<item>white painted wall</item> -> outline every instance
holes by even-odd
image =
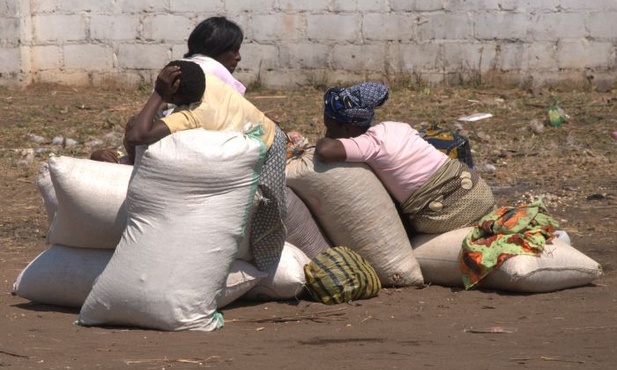
[[[601,81],[612,83],[617,74],[617,0],[251,0],[0,0],[0,84],[27,84],[33,82],[55,82],[75,85],[96,84],[105,79],[121,80],[131,84],[149,83],[163,65],[185,53],[187,36],[196,24],[209,16],[224,15],[240,24],[246,35],[241,51],[243,58],[236,76],[247,84],[257,81],[266,87],[289,88],[297,85],[373,79],[389,81],[406,80],[434,83],[454,83],[493,79],[520,84]]]

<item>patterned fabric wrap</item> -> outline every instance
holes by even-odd
[[[348,302],[352,300],[367,299],[378,295],[381,285],[375,270],[362,256],[345,246],[335,246],[318,255],[308,264],[304,268],[308,290],[314,299],[325,304],[336,304]]]
[[[283,249],[286,237],[286,230],[284,224],[287,212],[285,171],[286,161],[286,136],[277,125],[273,143],[267,153],[259,183],[259,187],[262,193],[262,198],[258,204],[251,223],[250,243],[256,267],[264,272],[271,265],[279,260]]]
[[[424,185],[419,189],[405,202],[401,205],[403,212],[416,232],[429,234],[440,233],[475,224],[485,215],[493,209],[495,202],[493,194],[491,189],[476,171],[470,170],[468,166],[460,161],[450,160]]]
[[[355,126],[369,128],[375,113],[374,108],[381,106],[386,102],[389,96],[389,89],[385,85],[373,82],[364,82],[347,88],[337,87],[330,88],[325,92],[324,99],[324,114],[329,117],[341,123],[349,123]]]
[[[559,226],[558,222],[550,216],[542,201],[538,200],[532,203],[515,206],[504,206],[490,213],[481,219],[478,225],[474,227],[464,239],[459,257],[459,263],[465,288],[470,289],[474,287],[492,271],[500,267],[508,258],[518,255],[537,255],[541,254],[546,243],[554,237],[553,233]]]

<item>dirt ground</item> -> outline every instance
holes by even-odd
[[[529,90],[503,90],[493,87],[459,88],[393,87],[390,100],[378,114],[377,120],[400,120],[417,126],[436,122],[469,135],[476,165],[495,192],[499,206],[541,198],[572,239],[573,245],[602,265],[604,273],[593,285],[544,294],[523,295],[484,290],[469,291],[432,285],[425,288],[383,289],[376,298],[330,307],[309,301],[242,303],[224,308],[225,328],[215,332],[167,332],[133,329],[88,328],[76,326],[77,310],[41,305],[10,295],[11,287],[20,271],[46,247],[47,218],[35,182],[39,168],[51,153],[85,157],[96,147],[119,145],[123,122],[146,100],[148,89],[130,90],[109,86],[104,89],[82,89],[40,85],[21,91],[0,89],[0,205],[0,366],[12,369],[178,369],[206,368],[227,369],[530,369],[614,369],[617,365],[617,277],[615,271],[617,263],[617,175],[616,160],[617,143],[609,134],[617,129],[617,92],[539,89]],[[311,86],[292,91],[255,90],[246,96],[266,112],[277,117],[286,130],[297,129],[313,140],[321,135],[321,86]],[[570,118],[557,128],[547,124],[547,108],[558,104]],[[494,117],[465,124],[457,118],[474,113],[491,113]]]

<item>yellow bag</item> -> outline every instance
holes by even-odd
[[[324,252],[318,255],[308,264],[304,268],[307,284],[307,288],[313,298],[325,304],[334,304],[343,303],[353,300],[366,299],[376,296],[381,288],[381,284],[373,267],[361,256],[347,247],[343,246],[329,248]]]

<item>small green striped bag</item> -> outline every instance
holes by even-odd
[[[366,299],[376,296],[381,288],[381,284],[373,267],[361,256],[346,246],[338,246],[329,248],[324,252],[316,256],[311,262],[304,266],[307,288],[313,298],[325,304],[335,304],[348,302],[353,300]]]

